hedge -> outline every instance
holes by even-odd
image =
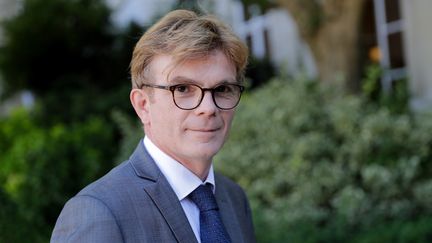
[[[412,242],[409,234],[399,228],[418,233],[417,239],[430,239],[432,227],[424,223],[432,221],[432,118],[428,114],[393,113],[386,107],[374,105],[362,96],[349,95],[336,85],[330,86],[316,82],[279,79],[245,96],[238,108],[229,140],[215,160],[216,168],[240,183],[247,190],[255,215],[255,221],[259,242],[344,242],[348,241],[386,242],[390,239],[397,239],[401,242]],[[422,230],[413,230],[416,223],[423,226]],[[391,238],[380,231],[392,232]]]

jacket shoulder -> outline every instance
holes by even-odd
[[[226,190],[229,192],[237,193],[240,192],[244,193],[244,191],[242,187],[235,182],[229,178],[217,172],[215,172],[215,176],[216,186],[217,188],[219,184],[221,186]]]
[[[104,195],[111,195],[119,190],[124,187],[125,184],[130,183],[134,176],[130,175],[134,173],[129,161],[125,161],[114,168],[106,174],[100,178],[83,188],[76,196],[83,196],[85,195],[97,198],[104,197]]]

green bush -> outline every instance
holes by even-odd
[[[135,149],[139,141],[144,137],[144,133],[143,128],[141,122],[138,118],[132,118],[123,112],[118,110],[114,110],[111,115],[111,117],[118,128],[121,132],[121,139],[119,149],[117,156],[115,160],[117,163],[121,163],[123,161],[128,159]]]
[[[356,238],[354,242],[357,243],[370,243],[393,242],[402,243],[406,242],[427,243],[432,241],[432,216],[426,217],[420,217],[412,221],[399,220],[395,220],[392,222],[380,222],[372,227],[371,227],[364,232],[361,232]]]
[[[25,236],[29,234],[30,225],[26,225],[23,218],[19,215],[16,203],[11,200],[8,194],[7,195],[0,186],[0,206],[1,204],[0,211],[0,242],[25,242]]]
[[[368,100],[381,106],[387,107],[392,113],[404,113],[409,112],[409,91],[407,79],[405,78],[397,80],[393,80],[391,90],[387,91],[382,89],[381,80],[384,70],[377,64],[372,64],[367,66],[365,72],[365,76],[362,81],[362,89],[363,95],[367,97]]]
[[[432,143],[432,119],[427,116],[391,113],[387,108],[374,105],[359,97],[347,95],[335,86],[329,87],[312,82],[276,80],[265,87],[245,96],[238,109],[229,140],[222,151],[216,158],[216,168],[237,181],[246,189],[254,209],[258,235],[261,242],[344,242],[348,239],[353,239],[361,232],[370,228],[378,222],[407,221],[415,220],[421,215],[429,215],[432,219],[432,183],[431,177]],[[395,238],[402,237],[402,232],[395,231]]]
[[[128,99],[131,82],[127,80],[129,63],[134,44],[143,30],[134,24],[125,30],[116,30],[110,21],[110,10],[103,0],[24,0],[19,13],[13,18],[1,23],[5,38],[0,47],[0,69],[4,96],[13,95],[16,90],[29,89],[36,97],[37,102],[31,113],[19,109],[6,118],[0,118],[0,242],[47,242],[55,222],[65,201],[82,188],[102,175],[114,166],[114,158],[118,150],[119,132],[111,123],[111,110],[116,109],[124,111],[127,117],[134,113]]]
[[[11,227],[18,231],[25,225],[32,225],[27,229],[31,231],[26,237],[26,242],[46,242],[63,205],[72,196],[85,186],[96,178],[107,172],[113,165],[112,159],[116,149],[112,136],[112,130],[103,119],[95,117],[85,120],[80,123],[67,125],[57,124],[50,128],[41,128],[35,123],[30,114],[23,110],[16,110],[10,117],[0,121],[0,147],[2,152],[0,156],[0,176],[1,188],[5,193],[5,199],[8,199],[11,210],[15,211],[17,217],[22,218],[22,223]],[[0,228],[9,222],[9,219],[0,214]]]

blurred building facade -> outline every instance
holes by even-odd
[[[113,22],[120,28],[125,27],[132,21],[139,24],[143,26],[147,26],[152,24],[155,19],[159,16],[161,16],[172,8],[177,1],[178,0],[105,0],[108,6],[113,10],[112,17]]]
[[[0,22],[1,22],[15,15],[19,10],[21,6],[22,0],[0,0]],[[0,45],[4,40],[4,36],[3,31],[0,27]]]
[[[411,104],[414,109],[424,110],[432,107],[432,68],[428,67],[432,64],[432,33],[429,29],[429,21],[432,21],[432,16],[428,10],[432,8],[432,1],[428,0],[364,0],[365,21],[375,28],[362,28],[364,36],[370,39],[364,51],[377,60],[386,72],[382,79],[383,90],[391,90],[392,83],[396,80],[407,77],[411,96],[412,94]],[[200,0],[200,7],[217,15],[230,24],[238,35],[249,44],[252,55],[258,58],[269,58],[280,72],[293,76],[301,74],[312,78],[317,77],[317,68],[312,54],[307,44],[301,39],[296,22],[285,9],[275,8],[263,13],[257,8],[250,7],[246,9],[240,0]],[[151,24],[157,17],[161,16],[180,2],[189,2],[185,0],[105,0],[113,10],[112,20],[120,28],[127,26],[132,21],[144,26]],[[0,0],[0,21],[7,19],[18,12],[23,0]],[[24,94],[24,98],[17,98],[20,103],[28,103],[28,95]],[[2,43],[4,36],[0,28],[0,44]],[[246,18],[245,14],[246,10],[250,14]]]
[[[245,14],[245,8],[241,1],[237,0],[203,0],[198,2],[201,9],[212,13],[218,16],[232,26],[233,30],[249,45],[252,55],[258,59],[269,58],[276,67],[282,72],[292,76],[304,74],[311,78],[317,77],[317,72],[312,55],[307,45],[301,41],[299,33],[295,22],[285,9],[273,9],[261,15],[259,8],[249,9],[252,14],[250,18],[246,19]],[[151,24],[154,19],[169,10],[177,3],[188,1],[166,0],[106,0],[114,11],[113,15],[113,19],[120,27],[125,26],[132,20],[143,26]]]
[[[405,46],[407,69],[407,74],[412,95],[411,103],[414,108],[422,110],[428,110],[432,109],[432,30],[431,32],[432,15],[430,11],[432,8],[432,1],[428,0],[399,0],[402,10],[402,14],[405,22],[404,27]]]
[[[363,9],[366,23],[374,26],[368,29],[363,28],[361,35],[365,38],[371,39],[364,50],[371,59],[375,59],[385,71],[381,81],[382,88],[389,93],[392,87],[397,80],[406,78],[411,96],[411,106],[418,110],[426,110],[432,107],[432,70],[429,66],[432,60],[432,33],[429,29],[428,21],[432,21],[432,16],[428,11],[432,6],[432,1],[428,0],[364,0]],[[214,13],[230,24],[238,35],[247,42],[253,55],[258,58],[269,58],[281,72],[294,76],[302,73],[311,78],[317,77],[317,70],[313,56],[307,44],[302,41],[295,21],[286,10],[279,8],[273,9],[261,14],[259,8],[246,9],[240,0],[202,0],[200,7]],[[161,15],[176,3],[189,1],[167,0],[107,0],[115,10],[114,16],[117,22],[123,25],[132,20],[144,25],[151,23],[156,15]],[[244,12],[249,11],[250,17],[246,19]]]
[[[410,106],[416,110],[429,111],[432,107],[432,70],[430,66],[432,62],[432,35],[429,24],[432,20],[432,16],[429,12],[432,7],[432,1],[428,0],[373,0],[373,10],[376,29],[375,37],[379,53],[379,62],[385,72],[382,78],[382,85],[384,90],[391,92],[392,84],[400,79],[406,78],[411,96]],[[366,11],[372,11],[366,4]]]
[[[0,116],[4,115],[9,113],[9,112],[13,107],[18,106],[31,107],[34,102],[34,98],[32,94],[28,91],[22,91],[5,101],[0,104]],[[17,14],[20,9],[22,5],[22,0],[0,0],[0,22],[4,21],[12,17]],[[4,34],[2,28],[0,28],[0,46],[4,41]],[[3,92],[2,85],[2,78],[0,74],[0,96]]]

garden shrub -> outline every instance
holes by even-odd
[[[25,236],[28,235],[28,231],[29,227],[19,215],[16,203],[12,201],[9,197],[9,195],[5,193],[1,187],[0,188],[0,242],[24,242]]]
[[[135,149],[139,141],[144,137],[144,133],[143,128],[141,122],[137,116],[135,119],[130,118],[128,115],[123,112],[118,110],[114,110],[111,114],[112,119],[120,131],[121,133],[121,138],[118,153],[117,151],[117,156],[115,160],[118,165],[123,161],[128,159]]]
[[[238,108],[229,139],[223,150],[216,156],[216,168],[240,183],[247,190],[255,215],[257,233],[261,242],[344,242],[348,239],[354,240],[380,222],[388,229],[385,224],[390,224],[394,221],[409,222],[417,220],[420,215],[428,215],[432,219],[431,200],[432,182],[431,175],[432,145],[432,118],[426,115],[391,112],[388,108],[372,104],[358,96],[347,95],[343,90],[335,86],[328,87],[319,83],[304,81],[275,80],[268,85],[245,96]],[[402,232],[396,231],[393,239],[404,236]]]
[[[11,210],[16,211],[16,216],[23,218],[23,224],[31,225],[31,232],[26,237],[26,242],[46,242],[49,238],[52,229],[64,203],[86,185],[108,171],[113,165],[112,158],[117,149],[113,142],[111,129],[102,118],[93,117],[76,124],[57,124],[50,128],[42,128],[37,125],[30,114],[24,110],[17,110],[11,116],[0,121],[0,147],[2,152],[0,156],[0,176],[1,188],[7,196]],[[0,222],[4,222],[9,219],[1,218]],[[18,225],[14,228],[19,229]]]

